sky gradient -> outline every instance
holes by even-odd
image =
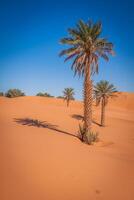
[[[24,91],[28,95],[34,95],[38,92],[48,92],[55,96],[62,95],[62,92],[65,87],[73,87],[75,90],[75,97],[80,100],[82,96],[82,78],[74,77],[70,68],[71,64],[70,62],[64,64],[64,59],[59,57],[59,52],[65,47],[59,44],[59,41],[62,37],[67,36],[67,29],[74,26],[79,19],[87,20],[91,19],[95,22],[101,19],[103,26],[103,31],[102,36],[106,37],[110,41],[114,43],[115,56],[110,58],[109,62],[106,62],[100,59],[99,66],[99,74],[94,76],[93,79],[96,82],[102,79],[108,80],[116,86],[119,91],[126,91],[130,92],[134,91],[134,47],[133,43],[134,25],[134,1],[132,0],[125,1],[113,0],[100,0],[92,1],[88,0],[76,1],[67,0],[69,1],[35,0],[23,0],[10,1],[2,0],[0,3],[0,66],[0,91],[6,91],[10,88],[18,88]]]

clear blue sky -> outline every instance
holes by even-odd
[[[103,79],[108,80],[117,86],[118,90],[123,91],[134,91],[134,0],[80,0],[73,1],[55,0],[41,0],[15,0],[1,0],[0,3],[0,91],[4,91],[4,92],[10,88],[18,88],[23,90],[28,95],[33,95],[40,91],[44,91],[49,92],[53,95],[57,96],[62,94],[63,89],[66,87],[71,87],[75,88],[76,98],[82,98],[82,80],[77,77],[73,78],[73,73],[70,68],[70,63],[64,63],[63,58],[59,58],[58,54],[64,48],[59,43],[59,39],[67,35],[66,30],[70,27],[75,26],[75,23],[80,19],[86,20],[91,19],[94,21],[101,20],[103,24],[103,36],[104,36],[114,43],[115,47],[116,56],[112,57],[109,62],[100,61],[99,74],[94,76],[93,78],[95,82]]]

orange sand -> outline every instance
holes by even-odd
[[[134,94],[120,93],[117,98],[110,101],[107,107],[106,118],[107,127],[103,128],[94,123],[93,129],[99,131],[100,142],[94,145],[90,146],[83,144],[75,137],[68,134],[77,134],[78,125],[81,121],[79,114],[82,115],[82,103],[77,101],[72,102],[68,109],[63,101],[64,100],[40,97],[22,97],[11,99],[0,97],[0,158],[1,162],[0,167],[0,179],[1,183],[0,188],[0,200],[134,200]],[[99,123],[99,108],[93,107],[93,117],[95,122]],[[34,121],[30,121],[31,119],[44,121],[40,127],[34,125]]]

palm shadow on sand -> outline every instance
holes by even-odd
[[[60,133],[61,133],[74,137],[78,138],[79,137],[68,132],[58,129],[58,126],[56,125],[54,125],[45,121],[41,121],[36,119],[26,118],[14,118],[14,122],[15,122],[22,125],[27,126],[32,126],[40,128],[44,128],[59,132]]]
[[[72,117],[72,118],[83,121],[83,116],[82,115],[74,114],[70,116]],[[96,125],[100,126],[102,125],[94,120],[92,120],[92,123],[96,124]]]

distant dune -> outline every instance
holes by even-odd
[[[134,93],[120,92],[121,93],[117,93],[118,98],[112,98],[114,99],[110,100],[109,107],[114,107],[114,106],[118,108],[129,110],[131,111],[132,109],[134,112]]]
[[[0,171],[1,175],[0,196],[0,200],[130,200],[134,199],[134,93],[122,93],[118,93],[118,97],[110,100],[106,112],[106,128],[99,127],[100,119],[100,108],[93,105],[93,130],[98,131],[100,140],[99,142],[91,146],[84,144],[77,138],[78,126],[81,121],[83,113],[83,106],[81,101],[72,101],[68,109],[65,103],[62,99],[41,97],[21,97],[9,99],[10,98],[0,97],[0,153],[1,164]]]

